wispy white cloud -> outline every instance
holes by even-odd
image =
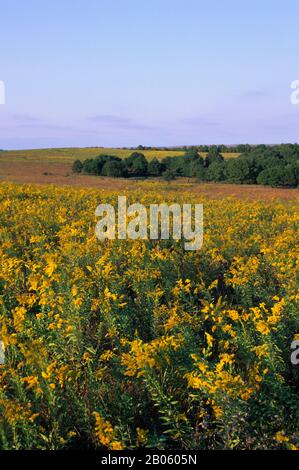
[[[131,130],[153,130],[154,128],[153,126],[131,119],[132,118],[117,115],[107,114],[101,114],[99,115],[95,115],[88,117],[88,121],[95,123],[100,124],[106,127],[113,127],[118,129]]]
[[[261,89],[251,89],[253,90],[248,90],[244,91],[241,95],[241,98],[256,99],[261,99],[270,97],[271,95],[268,91]]]
[[[73,129],[72,127],[67,125],[63,125],[47,123],[37,123],[33,122],[31,123],[24,123],[20,124],[17,126],[18,128],[33,129],[49,130],[58,131],[72,130]]]
[[[178,123],[190,126],[205,127],[217,127],[221,125],[220,121],[213,118],[211,118],[203,116],[188,116],[190,117],[185,117],[180,119]]]
[[[39,117],[35,115],[29,114],[15,114],[12,116],[15,121],[28,122],[36,122],[40,121],[40,117]]]

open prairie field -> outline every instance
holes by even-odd
[[[74,160],[79,159],[83,160],[87,158],[92,158],[100,154],[107,154],[124,158],[128,157],[135,150],[112,148],[91,147],[87,148],[60,148],[44,149],[20,150],[0,151],[0,163],[30,163],[34,162],[39,163],[52,163],[71,164]],[[182,155],[184,151],[168,150],[141,150],[141,151],[149,161],[155,157],[160,160],[168,156],[173,156]],[[224,158],[234,158],[240,154],[235,153],[224,153]],[[201,155],[205,156],[204,151]]]
[[[53,163],[72,163],[75,159],[79,159],[83,160],[87,158],[92,158],[100,154],[107,154],[117,156],[121,158],[126,158],[135,150],[112,148],[90,147],[88,148],[64,148],[42,149],[7,151],[0,152],[0,162],[19,162],[28,163],[32,162]],[[146,157],[149,160],[155,157],[161,159],[167,156],[173,156],[182,154],[184,152],[172,150],[164,151],[166,150],[142,150],[142,152]]]
[[[296,278],[298,270],[298,206],[296,201],[242,200],[224,196],[212,200],[213,185],[210,193],[205,185],[198,185],[201,191],[186,183],[134,183],[128,192],[121,181],[108,181],[108,188],[98,179],[100,185],[93,188],[26,185],[2,183],[0,187],[0,334],[5,347],[5,364],[0,366],[0,449],[132,449],[143,448],[168,449],[299,449],[298,411],[298,370],[291,365],[291,342],[299,338],[298,301]],[[101,202],[116,205],[119,191],[131,202],[142,203],[145,207],[153,203],[202,203],[204,208],[204,239],[199,251],[185,251],[180,240],[97,240],[95,236],[95,208]]]
[[[56,150],[48,155],[38,151],[27,154],[0,152],[0,336],[5,352],[5,363],[0,366],[0,449],[134,449],[146,447],[164,449],[299,449],[298,410],[298,374],[290,362],[291,342],[299,338],[297,281],[298,263],[298,211],[299,189],[287,189],[259,186],[196,182],[185,177],[169,182],[158,179],[113,178],[71,173],[71,163],[75,158],[82,157],[80,148],[65,156]],[[116,205],[118,195],[125,195],[130,203],[136,202],[147,206],[154,203],[204,204],[204,235],[202,248],[197,251],[185,251],[182,240],[97,240],[95,236],[95,208],[100,202]]]
[[[92,148],[84,149],[76,148],[72,149],[59,149],[19,151],[0,151],[0,182],[11,182],[25,184],[30,184],[68,186],[87,188],[93,188],[101,190],[129,190],[142,189],[146,190],[187,192],[212,198],[218,198],[231,196],[241,199],[250,199],[271,200],[276,199],[289,200],[299,197],[299,189],[275,188],[253,185],[239,185],[219,183],[197,183],[192,179],[180,178],[172,182],[166,182],[155,180],[140,180],[95,176],[84,174],[74,174],[71,169],[72,163],[75,159],[95,156],[103,152],[124,157],[128,156],[133,151],[129,150]],[[177,155],[181,153],[161,150],[157,157],[163,158],[168,155]],[[157,151],[143,151],[147,158],[151,158],[157,155]],[[239,154],[223,154],[228,158],[237,156]]]
[[[294,63],[294,46],[298,38],[299,1],[274,2],[255,0],[217,2],[160,0],[144,1],[10,1],[1,3],[1,18],[0,117],[0,458],[4,470],[17,460],[34,468],[44,460],[67,468],[71,459],[92,470],[103,465],[138,469],[146,465],[192,465],[209,470],[211,463],[242,465],[270,459],[290,467],[299,454],[299,82]]]

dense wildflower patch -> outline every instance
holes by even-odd
[[[1,184],[0,191],[0,335],[5,347],[5,364],[0,366],[0,448],[5,449],[57,449],[86,448],[133,449],[141,447],[192,449],[295,449],[299,447],[299,372],[290,362],[290,344],[299,332],[298,296],[298,215],[296,201],[248,202],[229,198],[213,200],[167,191],[154,194],[149,191],[131,191],[126,195],[130,201],[145,204],[164,202],[204,203],[204,240],[202,250],[186,252],[180,240],[112,240],[100,242],[95,237],[95,207],[102,202],[116,203],[118,194],[106,191]]]

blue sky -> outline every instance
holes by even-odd
[[[199,0],[153,0],[149,2],[133,0],[54,0],[42,2],[38,0],[0,0],[0,78],[6,85],[6,103],[0,106],[0,148],[28,148],[72,146],[113,146],[203,144],[220,143],[267,143],[299,141],[299,107],[290,104],[291,82],[299,77],[299,69],[297,45],[298,35],[299,1],[295,0],[226,0],[210,2]]]

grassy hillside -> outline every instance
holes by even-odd
[[[84,160],[86,158],[94,157],[102,153],[118,156],[124,158],[130,155],[134,151],[129,149],[108,148],[96,147],[90,147],[86,148],[58,148],[42,149],[22,150],[0,151],[0,162],[42,162],[46,161],[48,163],[52,162],[55,163],[71,163],[76,159]],[[148,160],[150,160],[155,157],[161,159],[167,156],[174,156],[182,154],[182,151],[168,150],[143,150],[142,152]],[[238,153],[224,153],[225,158],[230,158],[238,156]]]

